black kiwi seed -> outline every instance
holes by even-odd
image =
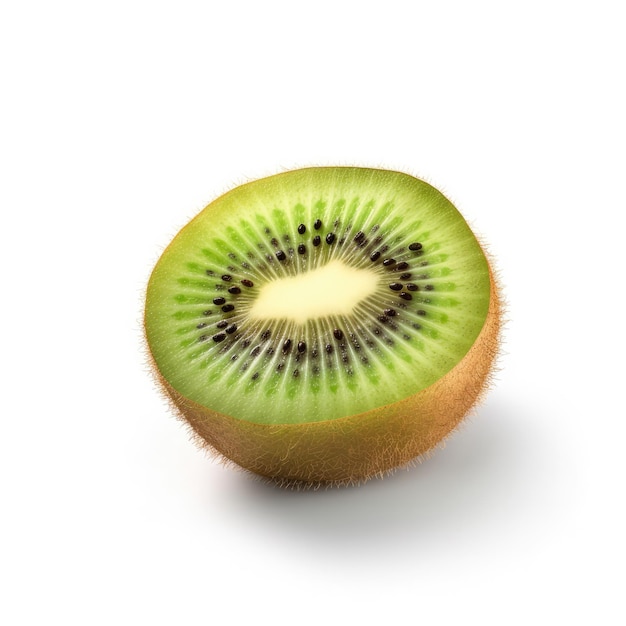
[[[296,368],[293,372],[293,377],[296,378],[299,376],[299,370],[297,369]]]
[[[335,234],[331,232],[326,235],[326,240],[327,244],[331,245],[335,240]]]
[[[291,339],[287,339],[283,344],[282,349],[283,353],[288,353],[290,350],[292,345],[292,341]]]
[[[381,254],[379,251],[374,251],[370,256],[370,260],[373,262],[377,261],[380,258]]]
[[[208,269],[207,268],[206,273],[208,276],[212,276],[216,273],[213,270]]]
[[[401,294],[400,292],[400,297],[404,299],[405,300],[412,300],[412,296],[410,293],[406,292],[402,292]]]
[[[320,219],[316,219],[314,223],[314,228],[315,230],[319,230],[321,228],[322,224],[322,223]]]
[[[399,291],[403,288],[402,284],[396,282],[392,282],[394,283],[389,284],[389,288],[394,291]]]
[[[233,286],[228,289],[229,294],[230,293],[233,294],[237,294],[241,293],[241,289],[237,286]]]
[[[303,256],[306,252],[306,248],[304,244],[299,244],[297,249],[299,254]]]
[[[417,310],[417,314],[421,316],[425,316],[426,315],[426,311],[424,310]]]
[[[266,329],[260,336],[262,340],[268,340],[271,335],[271,331],[270,329]]]
[[[240,281],[243,285],[249,288],[253,287],[254,283],[250,280],[248,279],[244,279]]]
[[[306,348],[306,344],[304,341],[300,341],[297,346],[298,352],[302,353],[305,352]]]
[[[217,297],[213,299],[213,302],[214,304],[219,306],[225,304],[226,301],[224,297]]]
[[[234,305],[230,304],[225,304],[227,305],[222,306],[222,311],[225,312],[229,312],[235,309]]]
[[[389,308],[384,310],[384,314],[390,317],[396,316],[397,314],[397,312],[393,309]]]
[[[224,333],[220,333],[213,335],[212,339],[217,343],[221,342],[226,338],[226,334]]]
[[[344,336],[342,331],[339,329],[334,329],[333,333],[334,337],[338,340],[341,340],[343,337]]]
[[[434,290],[434,286],[432,284],[428,284],[425,286],[425,290],[430,291]]]
[[[401,262],[397,264],[396,269],[396,270],[401,271],[405,270],[409,268],[409,264],[406,262]]]
[[[298,233],[302,235],[303,234],[306,232],[306,227],[304,224],[300,224],[298,227]]]
[[[395,265],[396,261],[392,258],[388,258],[383,260],[383,264],[385,267],[389,267]]]
[[[412,283],[408,283],[405,288],[409,291],[418,291],[419,289],[420,288],[416,285]]]
[[[261,348],[260,346],[256,346],[256,347],[252,349],[251,353],[250,353],[252,357],[257,357],[261,350]]]
[[[226,328],[228,325],[228,321],[224,320],[222,320],[216,324],[216,327],[222,329]]]
[[[317,235],[313,238],[312,242],[314,246],[319,246],[321,242],[321,237],[318,235]]]
[[[233,324],[227,328],[226,329],[226,333],[230,334],[234,333],[237,329],[237,325]]]
[[[328,354],[331,354],[333,351],[333,346],[330,344],[326,344],[325,349]]]
[[[365,234],[361,231],[358,231],[354,238],[354,241],[358,243],[359,243],[365,238]]]
[[[259,376],[259,372],[257,372],[253,374],[252,379],[253,380],[257,380]]]
[[[285,252],[281,250],[280,250],[276,252],[276,257],[280,262],[285,261],[287,257],[286,256]]]
[[[223,274],[225,275],[222,275],[222,280],[228,282],[232,280],[232,276],[227,274]]]
[[[279,243],[277,239],[275,237],[271,239],[270,242],[274,247],[278,247]]]
[[[400,275],[400,278],[403,280],[407,280],[411,278],[412,277],[411,273],[404,273]]]
[[[422,244],[417,242],[413,243],[412,243],[408,246],[409,250],[413,251],[417,251],[422,249]]]

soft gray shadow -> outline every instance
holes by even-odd
[[[380,480],[373,480],[361,486],[313,491],[289,491],[258,481],[243,473],[239,474],[223,505],[233,513],[254,521],[256,528],[265,524],[290,536],[300,535],[308,541],[318,541],[327,546],[355,543],[387,541],[390,536],[401,542],[404,536],[429,533],[462,524],[480,523],[487,518],[510,515],[521,490],[528,489],[525,473],[530,458],[536,466],[542,447],[537,445],[537,434],[530,431],[523,407],[510,405],[503,397],[486,405],[449,438],[447,445],[421,464]]]

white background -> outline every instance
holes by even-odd
[[[461,624],[625,624],[624,403],[624,187],[625,155],[624,34],[621,2],[390,2],[59,2],[4,2],[0,11],[1,408],[0,435],[0,621],[4,624]],[[411,172],[440,187],[466,216],[496,258],[508,305],[508,324],[496,384],[479,410],[436,456],[414,469],[358,488],[311,492],[280,491],[205,456],[169,411],[147,372],[141,340],[142,296],[149,272],[170,237],[210,200],[240,182],[314,163],[383,166]]]

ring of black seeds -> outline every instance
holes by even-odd
[[[394,339],[384,333],[382,328],[375,326],[366,329],[360,329],[359,335],[349,332],[350,344],[343,343],[344,333],[339,327],[332,330],[332,335],[338,342],[342,362],[347,365],[350,360],[348,345],[358,352],[361,348],[359,337],[369,348],[374,349],[375,343],[368,337],[368,333],[378,336],[388,345],[394,345]],[[245,349],[251,344],[248,339],[241,341],[240,335],[234,335],[239,327],[225,318],[217,322],[216,327],[225,332],[218,332],[211,337],[215,343],[225,342],[218,352],[225,352],[237,345]],[[300,340],[295,343],[290,337],[282,342],[283,361],[277,364],[276,371],[280,373],[291,359],[297,362],[306,358],[307,350],[306,341]],[[383,237],[379,235],[370,244],[364,232],[360,230],[353,237],[353,242],[360,248],[379,246],[369,256],[371,262],[376,263],[389,249],[389,245],[380,245],[383,241]],[[305,243],[299,243],[295,248],[289,247],[287,251],[279,249],[279,240],[273,236],[270,241],[276,251],[265,256],[271,264],[276,259],[282,263],[297,250],[297,254],[304,255],[308,252]],[[382,265],[387,271],[400,272],[400,280],[406,281],[412,278],[412,273],[403,271],[409,269],[409,263],[405,261],[398,262],[390,256],[382,260]],[[419,291],[419,286],[413,283],[390,282],[389,287],[392,291],[396,291],[402,300],[409,301],[414,297],[409,292]],[[398,331],[400,327],[392,318],[396,318],[398,314],[394,308],[387,307],[376,319],[390,331]],[[351,223],[345,227],[345,234],[338,240],[335,232],[328,232],[323,238],[329,246],[334,243],[343,244],[350,235]],[[221,308],[225,314],[235,310],[235,305],[226,302],[226,298],[218,296],[213,299],[213,303]],[[214,286],[216,291],[227,289],[232,296],[242,294],[241,288],[235,285],[228,287],[219,283]],[[336,350],[331,343],[324,343],[324,349],[328,356],[327,366],[332,368],[335,361],[329,356]],[[238,271],[236,267],[228,265],[228,270],[233,274],[222,274],[222,282],[231,282]],[[256,260],[257,270],[265,271],[267,266],[258,264],[259,258],[250,250],[246,255],[252,260]],[[417,255],[422,254],[422,244],[414,242],[407,247]],[[261,341],[267,341],[271,335],[271,329],[265,329],[258,335]],[[244,287],[250,288],[254,287],[254,282],[248,278],[238,279]],[[317,233],[311,240],[314,247],[321,245],[322,237]],[[262,352],[259,344],[249,353],[252,358],[256,357]],[[307,352],[313,360],[318,357],[318,350],[315,346]],[[314,230],[320,230],[323,222],[317,218],[313,225]],[[299,235],[304,235],[307,229],[303,223],[297,227]],[[408,305],[401,301],[394,304],[398,308],[407,310]],[[273,345],[269,345],[265,353],[270,356],[275,352]],[[422,287],[429,292],[435,288],[431,283]],[[419,309],[415,312],[420,316],[426,316],[426,310]],[[295,368],[292,373],[294,378],[299,378],[299,369]],[[367,356],[361,354],[360,358],[363,363],[369,363]],[[245,362],[240,369],[244,372],[251,363]],[[210,336],[200,335],[198,341],[206,341]],[[211,277],[216,273],[208,268],[205,273]],[[320,368],[313,365],[313,374],[319,374]],[[286,234],[281,237],[286,242],[290,241],[290,235]],[[260,375],[258,371],[252,376],[252,380],[257,380]],[[339,220],[334,220],[334,226],[337,230],[340,225]],[[415,323],[411,326],[417,330],[421,329],[421,325]],[[197,329],[205,328],[207,323],[199,323]],[[207,316],[211,314],[212,310],[205,310],[202,315]],[[237,260],[236,255],[229,253],[229,259]],[[370,230],[373,234],[380,226],[376,225]],[[259,249],[267,249],[263,243],[258,243]],[[427,266],[429,261],[422,261],[419,266]],[[417,279],[427,279],[428,275],[422,274]],[[348,375],[353,373],[349,367],[344,370]],[[230,360],[235,361],[239,356],[235,353]],[[407,341],[412,338],[405,333],[403,337]],[[290,354],[294,345],[297,349],[292,356]],[[400,254],[407,248],[399,248]],[[246,269],[251,267],[246,263]],[[421,298],[420,302],[427,302]]]

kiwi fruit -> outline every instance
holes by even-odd
[[[314,167],[285,172],[239,186],[213,201],[179,232],[156,263],[147,287],[144,324],[149,353],[156,378],[180,416],[189,424],[200,443],[251,472],[286,485],[354,484],[385,473],[425,456],[457,426],[485,390],[497,352],[500,323],[500,298],[489,260],[463,217],[445,196],[428,183],[401,172],[353,167]]]

